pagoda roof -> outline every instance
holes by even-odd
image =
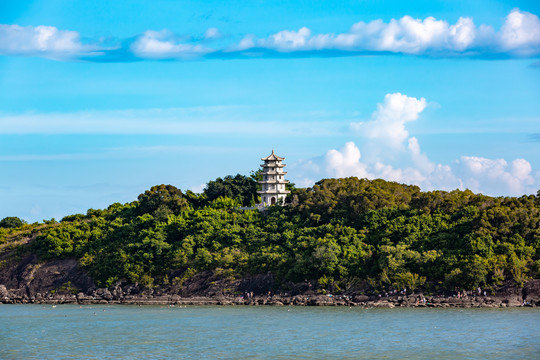
[[[275,154],[273,148],[272,151],[271,155],[268,156],[264,158],[261,158],[261,160],[266,161],[281,161],[285,159],[284,157],[280,157]]]

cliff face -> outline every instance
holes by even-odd
[[[0,274],[0,303],[33,303],[112,304],[211,305],[271,305],[330,306],[336,305],[392,308],[401,306],[416,307],[497,307],[540,306],[540,280],[529,280],[522,289],[507,281],[494,295],[480,296],[473,294],[466,296],[425,296],[421,293],[404,295],[373,294],[367,296],[354,291],[340,295],[323,295],[313,290],[309,283],[293,284],[282,284],[282,289],[276,289],[275,277],[269,273],[236,279],[209,271],[199,273],[186,280],[181,284],[166,284],[150,288],[138,284],[118,283],[108,288],[96,288],[95,283],[84,270],[79,267],[76,259],[67,259],[44,262],[39,262],[35,255],[28,255],[17,261],[12,256],[10,261],[4,261]]]
[[[76,289],[86,291],[94,286],[92,279],[84,271],[79,268],[76,259],[70,259],[56,260],[48,262],[39,262],[36,256],[32,254],[24,257],[19,262],[9,261],[0,271],[0,284],[4,285],[6,289],[14,295],[29,298],[34,297],[39,293],[47,293],[66,290],[68,291]]]

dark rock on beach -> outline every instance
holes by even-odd
[[[289,283],[278,286],[272,273],[247,276],[239,279],[211,271],[203,271],[176,285],[162,285],[151,288],[138,284],[119,282],[108,288],[98,288],[88,274],[79,267],[76,259],[67,259],[44,262],[39,262],[35,256],[29,255],[17,261],[13,261],[0,269],[0,303],[97,304],[174,305],[243,305],[258,306],[262,305],[281,306],[354,306],[381,308],[408,307],[433,307],[437,308],[452,307],[499,307],[540,306],[540,280],[532,280],[525,283],[522,289],[510,283],[503,284],[493,295],[487,296],[471,293],[464,295],[442,295],[428,296],[420,293],[410,294],[371,294],[352,292],[345,294],[334,294],[317,292],[311,282],[305,281],[297,284]]]

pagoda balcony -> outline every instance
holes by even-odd
[[[259,184],[286,184],[290,182],[287,180],[279,180],[275,179],[273,180],[266,180],[258,181]]]
[[[268,190],[261,191],[257,191],[258,194],[288,194],[291,192],[288,190],[283,190],[271,189],[273,190],[268,189]]]

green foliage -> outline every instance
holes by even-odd
[[[154,185],[150,190],[148,190],[138,196],[139,204],[139,214],[151,214],[161,209],[161,215],[165,211],[170,211],[171,213],[178,214],[186,208],[188,202],[184,198],[181,190],[171,185]]]
[[[17,228],[23,226],[27,222],[17,217],[6,217],[1,220],[0,221],[0,228]]]
[[[212,201],[221,197],[224,198],[226,197],[238,200],[238,202],[244,206],[249,206],[252,199],[257,199],[257,181],[262,179],[259,172],[255,172],[249,177],[238,174],[234,177],[230,175],[208,182],[204,190],[204,194],[206,195],[208,201]]]
[[[76,287],[72,285],[71,281],[69,281],[59,286],[61,287],[57,288],[55,292],[68,292],[74,295],[78,293],[79,291],[80,290]]]
[[[67,222],[80,221],[84,219],[85,219],[85,215],[81,214],[73,214],[75,215],[70,215],[66,216],[61,219],[61,222]]]
[[[44,259],[75,257],[103,287],[121,280],[140,283],[150,287],[164,283],[180,286],[188,279],[201,271],[210,270],[231,277],[272,272],[278,281],[285,283],[310,280],[326,291],[339,291],[339,285],[347,289],[351,284],[368,283],[375,289],[414,289],[447,290],[494,286],[511,279],[521,286],[529,277],[540,277],[540,212],[538,198],[533,196],[495,198],[475,194],[467,190],[421,192],[418,187],[377,180],[372,181],[354,178],[322,180],[309,189],[293,188],[293,201],[285,207],[275,206],[262,213],[256,210],[240,211],[238,206],[253,203],[256,198],[257,173],[249,177],[239,175],[209,182],[204,194],[185,193],[170,185],[155,186],[139,196],[139,201],[129,204],[114,204],[105,210],[90,210],[84,215],[65,217],[60,224],[52,223],[40,230],[30,249]],[[10,238],[12,229],[0,229],[5,232],[4,239]]]

